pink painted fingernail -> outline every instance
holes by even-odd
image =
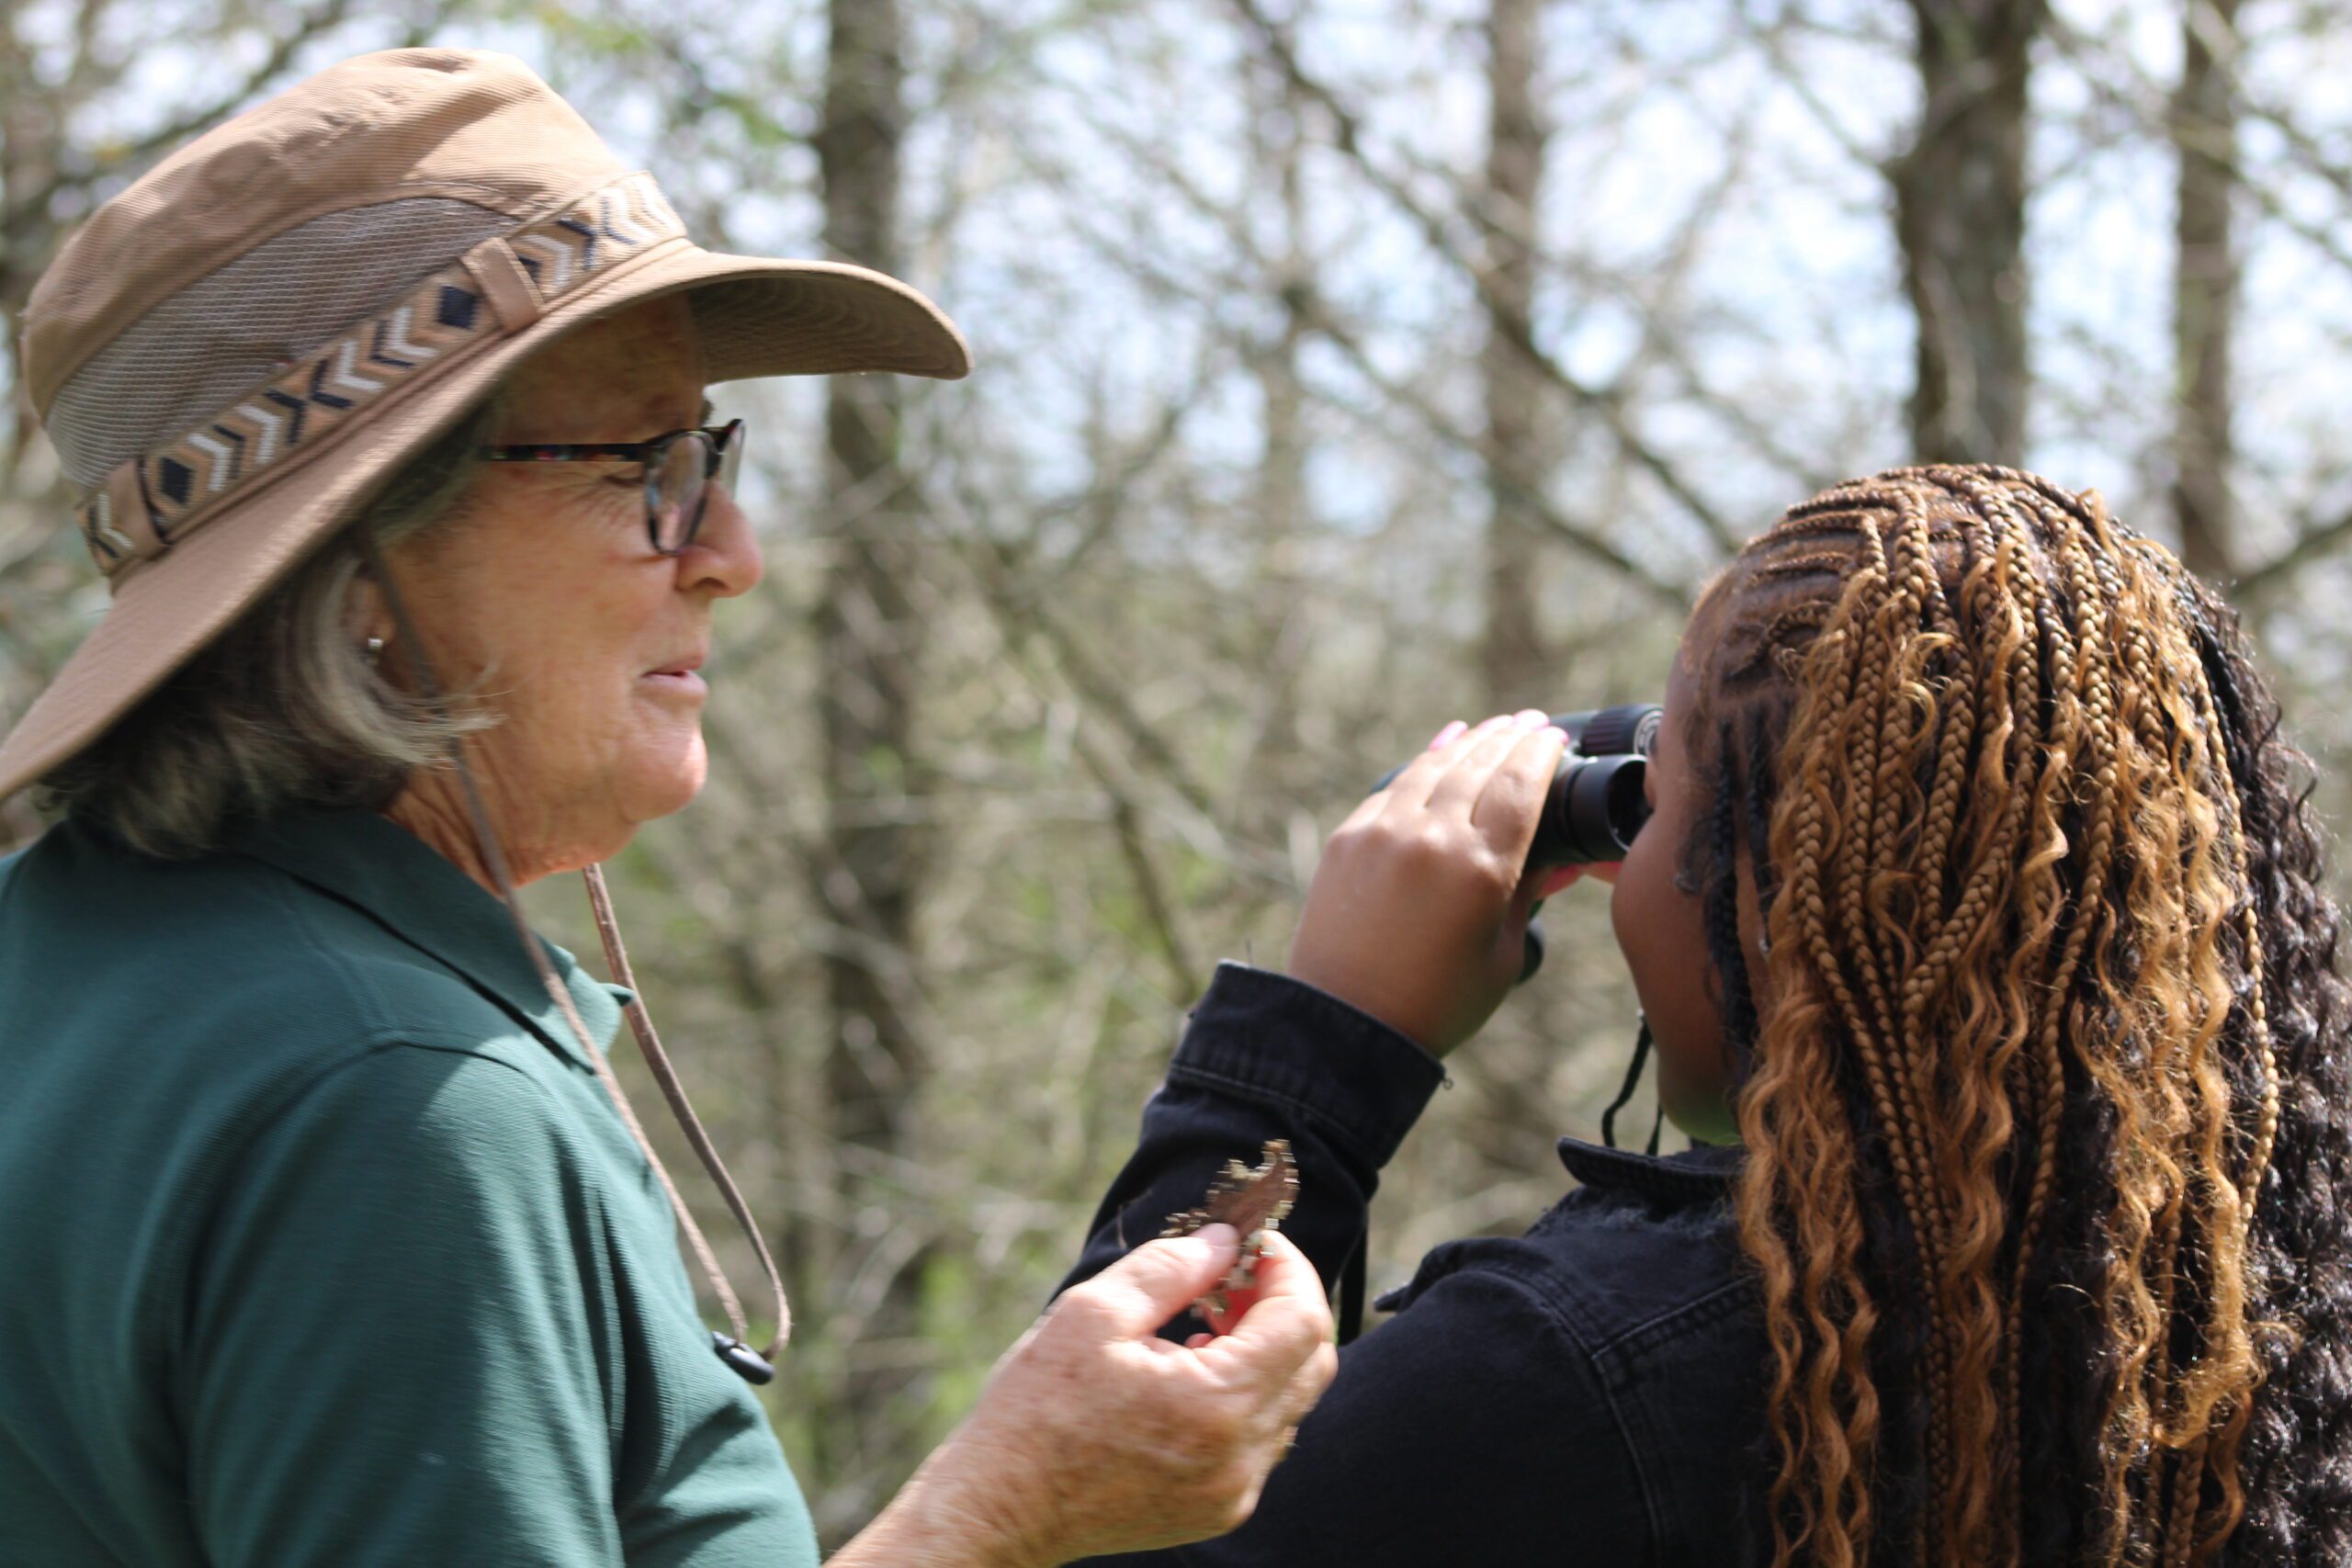
[[[1511,716],[1511,724],[1515,729],[1531,730],[1541,728],[1548,722],[1548,716],[1539,709],[1531,708],[1521,710]]]
[[[1565,745],[1574,744],[1572,739],[1566,730],[1555,725],[1546,725],[1542,732],[1547,736],[1555,737]]]
[[[1468,728],[1464,721],[1454,719],[1439,731],[1427,749],[1432,750],[1442,749],[1463,734]]]

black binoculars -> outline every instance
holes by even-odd
[[[1663,713],[1656,704],[1631,704],[1555,715],[1549,722],[1566,732],[1570,740],[1550,787],[1526,863],[1532,868],[1614,862],[1623,859],[1651,811],[1645,795],[1645,771]],[[1374,789],[1385,788],[1402,771],[1401,766],[1381,778]]]
[[[1575,864],[1604,863],[1623,859],[1651,814],[1645,791],[1645,768],[1663,715],[1656,704],[1629,704],[1552,716],[1550,722],[1568,734],[1570,742],[1551,784],[1527,861],[1528,870]],[[1527,928],[1520,982],[1532,977],[1544,962],[1545,940],[1542,925],[1531,920]],[[1380,779],[1374,789],[1385,788],[1402,770],[1400,766]]]
[[[1554,716],[1551,722],[1566,732],[1571,743],[1555,773],[1529,856],[1531,868],[1621,861],[1651,813],[1645,793],[1645,762],[1654,746],[1663,710],[1656,704],[1631,704]]]

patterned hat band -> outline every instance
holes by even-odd
[[[366,411],[397,397],[535,322],[552,304],[630,262],[685,239],[685,228],[649,174],[639,172],[609,182],[551,214],[476,244],[452,264],[430,275],[386,310],[356,324],[280,370],[214,417],[157,451],[119,464],[75,513],[97,568],[113,582],[254,491],[334,445],[334,436]]]

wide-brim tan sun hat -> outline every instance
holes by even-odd
[[[110,608],[0,747],[0,799],[77,754],[229,626],[351,517],[384,481],[552,338],[594,319],[667,294],[687,296],[710,380],[876,370],[953,379],[968,373],[969,352],[953,322],[915,289],[881,274],[840,263],[714,254],[695,245],[651,177],[619,162],[579,115],[521,62],[492,52],[421,49],[374,53],[336,65],[194,141],[103,206],[73,237],[33,292],[24,321],[22,368],[33,403],[80,498],[75,517],[113,595]]]

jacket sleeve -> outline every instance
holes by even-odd
[[[1363,1246],[1368,1206],[1382,1169],[1444,1077],[1437,1060],[1395,1030],[1322,991],[1277,974],[1227,963],[1220,967],[1193,1017],[1162,1084],[1144,1108],[1140,1143],[1097,1210],[1084,1251],[1060,1290],[1089,1278],[1133,1247],[1159,1235],[1170,1216],[1196,1206],[1228,1158],[1253,1165],[1265,1140],[1286,1137],[1299,1167],[1300,1196],[1282,1229],[1311,1260],[1329,1289]],[[1181,1338],[1182,1318],[1169,1332]]]
[[[1640,1568],[1656,1563],[1658,1535],[1629,1445],[1589,1354],[1547,1305],[1544,1292],[1504,1271],[1471,1267],[1441,1278],[1391,1321],[1343,1350],[1334,1383],[1300,1427],[1295,1450],[1272,1471],[1253,1517],[1235,1532],[1212,1540],[1155,1552],[1088,1560],[1098,1568],[1415,1568],[1445,1563],[1592,1565]]]
[[[613,1399],[604,1355],[614,1339],[601,1210],[545,1090],[511,1066],[466,1052],[394,1043],[345,1064],[310,1089],[251,1143],[209,1234],[189,1303],[177,1397],[189,1438],[187,1485],[206,1561],[224,1568],[341,1568],[469,1562],[591,1568],[622,1562],[615,1517]]]

